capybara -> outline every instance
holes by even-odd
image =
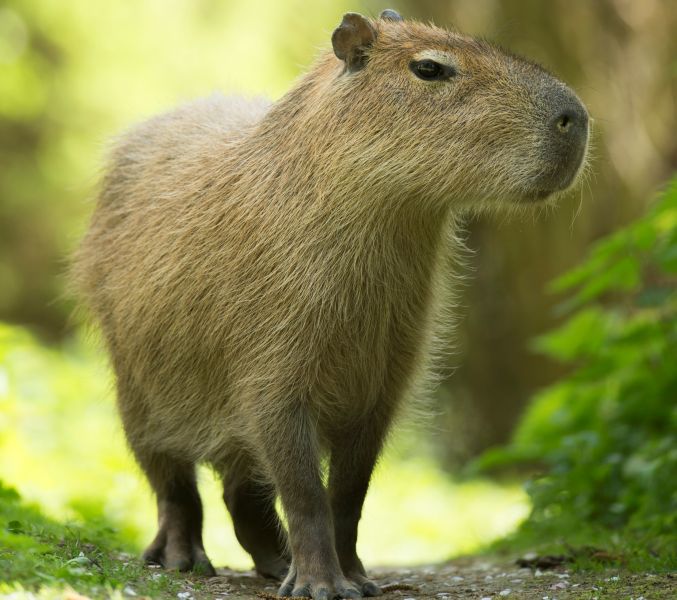
[[[541,205],[573,185],[585,161],[588,136],[588,113],[574,92],[540,67],[472,37],[402,18],[390,9],[375,20],[348,12],[331,37],[332,47],[277,103],[214,95],[137,125],[116,141],[89,229],[75,258],[74,277],[85,303],[102,329],[116,377],[117,401],[128,442],[158,498],[159,530],[144,559],[171,568],[215,573],[202,544],[202,510],[195,477],[196,463],[210,463],[222,477],[225,498],[238,540],[251,555],[260,574],[283,579],[279,594],[327,599],[379,595],[356,553],[357,528],[372,471],[395,415],[429,371],[434,343],[440,331],[448,260],[457,250],[454,233],[462,213]],[[287,519],[288,535],[274,507],[278,495]],[[323,484],[323,458],[327,458],[328,484]]]

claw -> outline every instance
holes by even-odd
[[[322,587],[320,588],[319,588],[312,594],[313,600],[331,600],[328,588]]]

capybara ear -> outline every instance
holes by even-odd
[[[396,21],[402,21],[403,19],[401,15],[396,11],[392,9],[384,9],[380,14],[379,18],[383,20]]]
[[[376,31],[368,19],[358,13],[346,13],[343,17],[341,24],[335,29],[332,35],[332,43],[335,55],[346,63],[347,71],[357,71],[364,67],[367,59],[366,52],[376,39]]]

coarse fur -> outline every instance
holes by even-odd
[[[194,480],[195,463],[212,463],[224,479],[224,494],[239,538],[262,573],[282,578],[293,561],[280,593],[321,597],[379,594],[355,554],[357,522],[373,465],[396,413],[412,390],[426,379],[443,310],[449,261],[457,254],[457,221],[464,211],[529,206],[570,186],[584,162],[586,142],[561,142],[551,122],[564,105],[586,113],[572,92],[541,68],[480,41],[428,25],[397,19],[393,10],[374,21],[347,15],[334,38],[334,53],[325,53],[278,103],[212,96],[145,122],[117,139],[90,227],[77,254],[73,271],[79,290],[102,329],[116,374],[118,404],[128,441],[157,494],[161,529],[145,557],[169,567],[212,569],[202,547],[200,502]],[[411,61],[433,58],[456,72],[450,81],[423,81],[412,72]],[[290,527],[289,546],[271,502],[279,493]],[[321,483],[320,455],[330,455],[328,494]]]

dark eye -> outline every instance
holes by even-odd
[[[447,79],[456,74],[455,70],[450,66],[444,65],[429,59],[425,59],[418,61],[412,61],[409,66],[413,73],[419,78],[427,81],[442,80]]]

